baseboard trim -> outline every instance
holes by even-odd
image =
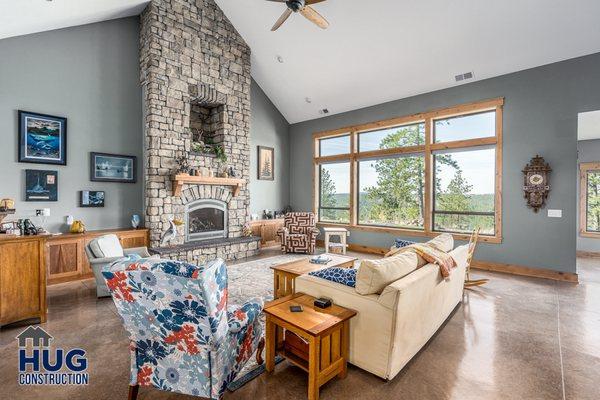
[[[600,258],[600,252],[579,251],[577,251],[576,255],[578,256],[576,257],[589,258]]]
[[[578,273],[569,273],[541,268],[535,268],[518,265],[500,263],[482,260],[473,260],[471,266],[475,269],[504,273],[515,275],[533,277],[573,283],[578,283]],[[390,249],[363,245],[352,243],[348,243],[348,250],[362,253],[382,255],[387,253]],[[323,241],[319,240],[316,242],[320,246],[324,245]],[[600,257],[600,253],[595,253],[598,257]]]
[[[540,268],[534,268],[512,264],[508,264],[479,260],[473,260],[471,264],[471,268],[482,270],[504,273],[523,276],[533,277],[573,283],[578,283],[578,273],[570,273],[546,269]]]

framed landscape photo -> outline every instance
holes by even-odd
[[[262,146],[257,146],[258,154],[257,172],[257,176],[258,180],[274,180],[274,148]]]
[[[67,118],[29,112],[20,110],[18,112],[18,161],[31,163],[63,165],[67,164]]]
[[[27,169],[25,172],[25,201],[58,201],[58,171],[38,170],[33,170]]]
[[[111,182],[132,183],[136,183],[136,156],[120,155],[113,154],[92,152],[90,155],[90,180],[93,181]]]
[[[99,191],[81,190],[80,193],[80,207],[104,207],[105,203],[105,191]]]

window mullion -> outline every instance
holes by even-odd
[[[424,161],[425,165],[424,206],[423,214],[424,222],[424,229],[425,233],[430,233],[432,230],[432,215],[431,211],[432,199],[432,173],[433,175],[432,166],[431,148],[432,138],[432,118],[427,118],[425,121],[425,157]]]
[[[349,221],[351,226],[355,226],[357,222],[356,218],[357,214],[358,195],[357,188],[356,162],[357,142],[357,132],[353,131],[351,134],[350,149],[352,155],[350,161],[350,201],[349,199],[350,212]]]

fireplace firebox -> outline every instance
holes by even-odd
[[[228,222],[227,204],[219,200],[208,199],[204,200],[198,200],[186,206],[186,242],[205,240],[219,238],[226,238],[228,233],[227,230]]]

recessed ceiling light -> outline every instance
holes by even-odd
[[[306,103],[310,103],[308,104],[312,103],[312,100],[308,97],[305,98]]]
[[[329,110],[326,108],[319,110],[319,114],[324,115],[329,114]]]
[[[282,56],[278,55],[277,54],[276,59],[279,63],[283,63],[284,61]]]

